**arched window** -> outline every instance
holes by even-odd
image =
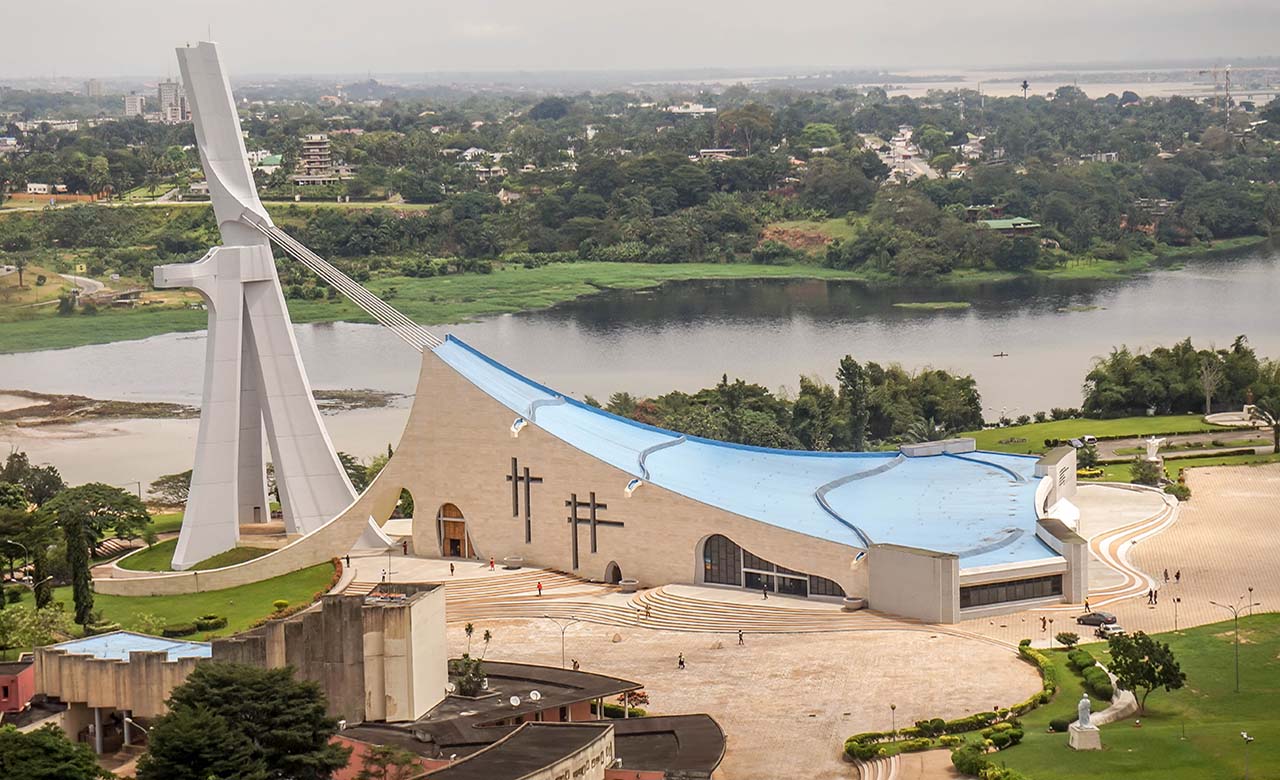
[[[741,548],[725,536],[716,534],[710,537],[705,542],[703,551],[704,573],[704,581],[710,583],[736,585],[741,585]]]

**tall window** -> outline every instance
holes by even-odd
[[[741,548],[723,535],[713,535],[707,539],[704,545],[704,581],[718,584],[741,585]]]
[[[1000,603],[1021,601],[1062,595],[1063,589],[1062,574],[1042,577],[964,587],[960,589],[960,608],[977,607]]]

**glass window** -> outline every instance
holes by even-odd
[[[815,575],[810,575],[809,580],[809,591],[812,595],[844,597],[845,593],[842,587],[832,580]]]
[[[792,595],[804,597],[808,597],[808,578],[786,577],[780,576],[776,578],[777,582],[777,589],[780,594]]]
[[[735,585],[758,591],[767,585],[769,590],[784,594],[806,597],[812,595],[844,597],[845,593],[842,587],[832,580],[779,566],[744,549],[725,536],[717,534],[708,537],[704,545],[703,558],[704,574],[703,581],[709,583]]]
[[[704,581],[710,583],[736,585],[742,585],[740,558],[741,548],[726,537],[719,535],[713,535],[704,543]]]
[[[771,591],[775,590],[774,581],[774,577],[771,575],[752,572],[745,572],[744,585],[747,589],[759,591],[765,589]]]
[[[770,572],[775,570],[774,564],[743,549],[743,568],[749,569],[753,569]]]
[[[1014,602],[1062,595],[1063,589],[1062,574],[1042,577],[964,587],[960,589],[960,608],[976,607],[1008,602]]]

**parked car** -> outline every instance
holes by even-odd
[[[1101,639],[1108,639],[1113,636],[1120,636],[1126,633],[1124,629],[1117,624],[1104,624],[1099,626],[1095,631],[1095,635]]]
[[[1081,439],[1085,445],[1096,445],[1098,442],[1098,438],[1093,435],[1085,435],[1081,437]]]
[[[1077,617],[1076,622],[1080,625],[1102,626],[1117,623],[1117,618],[1113,614],[1105,612],[1095,611]]]

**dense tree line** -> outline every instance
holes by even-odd
[[[848,355],[839,362],[836,387],[816,378],[800,377],[798,394],[774,393],[761,386],[725,376],[717,385],[692,394],[676,391],[652,398],[639,399],[625,392],[614,393],[604,406],[607,411],[642,422],[704,438],[783,449],[855,451],[892,443],[931,440],[982,426],[981,399],[973,378],[930,369],[912,374],[896,364],[860,363]]]
[[[1214,410],[1239,409],[1259,396],[1268,394],[1261,386],[1265,361],[1260,360],[1244,336],[1238,336],[1228,348],[1196,348],[1189,338],[1170,347],[1157,347],[1148,352],[1134,351],[1125,346],[1113,348],[1109,355],[1097,359],[1085,379],[1083,411],[1087,416],[1112,417],[1146,414],[1151,409],[1157,414],[1196,413],[1207,414]]]

